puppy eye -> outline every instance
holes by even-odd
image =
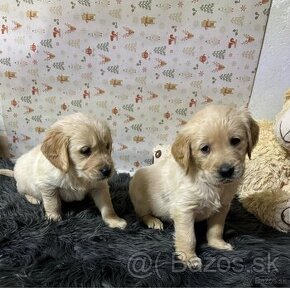
[[[200,151],[204,154],[209,154],[210,153],[210,149],[209,145],[203,145],[200,150],[202,150]]]
[[[234,137],[230,139],[230,142],[232,146],[234,146],[238,145],[241,141],[239,138],[235,137]]]
[[[111,144],[109,143],[106,145],[106,149],[109,150],[110,150],[111,146]]]
[[[92,155],[91,154],[92,152],[90,147],[86,146],[85,146],[81,148],[80,153],[86,156]]]

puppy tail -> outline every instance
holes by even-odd
[[[5,169],[0,169],[0,175],[3,175],[9,177],[14,177],[14,173],[13,170]]]

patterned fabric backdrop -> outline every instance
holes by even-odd
[[[142,1],[128,0],[73,0],[69,1],[51,0],[0,0],[0,42],[0,79],[3,116],[7,134],[12,144],[11,150],[13,155],[17,157],[41,141],[47,128],[60,117],[78,111],[90,113],[107,120],[112,129],[114,140],[114,158],[118,169],[128,171],[150,163],[152,156],[152,148],[159,143],[170,143],[180,128],[193,113],[208,103],[232,103],[238,106],[247,106],[250,95],[270,6],[270,0],[179,0],[146,0]]]

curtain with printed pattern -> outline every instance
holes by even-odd
[[[118,171],[133,171],[137,168],[151,163],[153,146],[162,143],[171,143],[177,132],[196,111],[211,103],[230,103],[236,106],[248,106],[270,6],[269,0],[132,0],[73,0],[69,1],[51,0],[0,0],[0,76],[2,113],[0,123],[0,133],[4,133],[4,122],[15,159],[41,141],[47,128],[62,116],[79,111],[91,114],[108,122],[112,131],[114,142],[114,158]]]

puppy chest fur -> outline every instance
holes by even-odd
[[[89,185],[88,183],[84,183],[75,177],[67,176],[63,178],[62,178],[59,184],[59,194],[62,200],[69,202],[72,201],[76,201],[83,200],[88,192],[93,189],[93,185]]]
[[[154,215],[163,219],[172,219],[176,210],[194,210],[196,214],[196,221],[201,221],[207,218],[214,213],[217,212],[221,205],[220,196],[224,192],[223,189],[218,189],[199,179],[198,175],[194,179],[190,176],[178,177],[179,173],[184,173],[172,157],[161,162],[161,165],[157,164],[149,167],[143,168],[136,172],[136,174],[130,184],[130,193],[133,204],[139,201],[143,198],[143,204],[147,206],[150,202],[150,211],[144,209],[142,217],[148,213],[152,213]],[[168,177],[173,181],[167,181]],[[149,192],[154,191],[154,193]]]

